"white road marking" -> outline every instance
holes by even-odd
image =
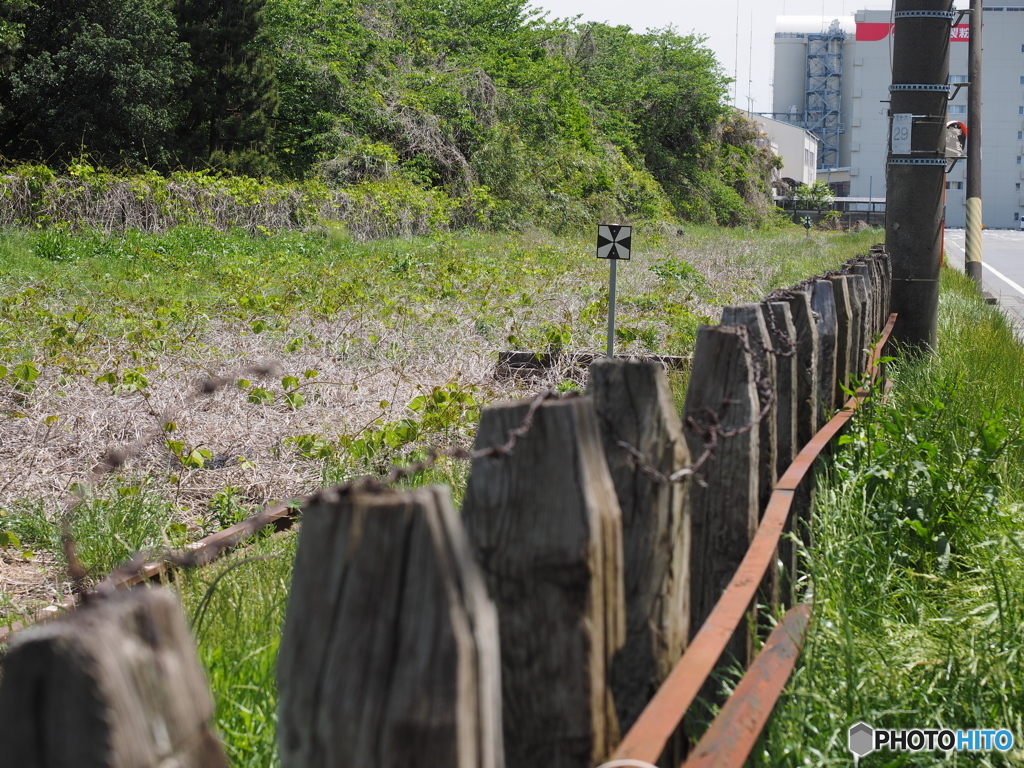
[[[1024,287],[1023,287],[1001,273],[986,262],[983,262],[983,266],[996,277],[1004,282],[1024,297]],[[1016,241],[1020,239],[1010,234],[984,232],[983,239],[1004,240]],[[953,236],[946,239],[947,246],[953,246],[957,249],[965,256],[965,246],[959,242],[959,237]]]
[[[983,262],[984,267],[997,277],[1002,280],[1024,297],[1024,287],[1011,280],[992,267],[988,264]]]

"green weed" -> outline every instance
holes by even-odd
[[[971,283],[946,271],[942,280],[939,349],[934,357],[903,357],[894,374],[896,385],[888,399],[874,401],[848,432],[831,472],[819,480],[813,547],[807,554],[814,619],[801,660],[751,760],[757,766],[850,765],[846,729],[860,720],[877,727],[1008,728],[1019,740],[1024,724],[1024,648],[1020,631],[1024,615],[1024,553],[1021,536],[1024,395],[1018,383],[1024,352],[1000,313],[979,300]],[[1010,753],[873,752],[860,761],[864,766],[1003,765],[1020,763],[1020,748]]]

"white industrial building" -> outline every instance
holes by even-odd
[[[817,179],[817,162],[818,142],[815,136],[804,128],[757,114],[748,115],[766,136],[772,152],[783,160],[779,174],[780,178],[793,187],[799,184],[811,184]]]
[[[830,181],[840,196],[877,199],[884,196],[888,138],[893,19],[890,10],[866,10],[824,25],[820,17],[778,17],[775,44],[773,112],[765,116],[806,128],[818,139],[818,178]],[[983,11],[983,205],[985,227],[1016,228],[1024,212],[1021,190],[1024,169],[1024,6],[986,6]],[[951,31],[950,77],[951,91],[948,119],[966,122],[967,88],[954,92],[955,84],[967,82],[968,25],[966,16]],[[946,226],[965,226],[965,161],[960,160],[947,175]]]

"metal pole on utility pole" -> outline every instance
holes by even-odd
[[[942,207],[946,167],[945,146],[951,25],[954,18],[952,0],[894,0],[893,63],[890,111],[893,120],[887,169],[886,246],[892,261],[892,311],[899,313],[892,339],[918,349],[934,349],[937,341],[937,320],[942,231]]]
[[[973,279],[979,292],[982,292],[982,87],[982,23],[983,5],[981,0],[970,0],[968,64],[968,91],[966,192],[965,273]]]

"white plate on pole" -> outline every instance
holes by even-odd
[[[601,259],[630,260],[631,234],[632,227],[627,225],[599,225],[597,245],[597,257]]]

